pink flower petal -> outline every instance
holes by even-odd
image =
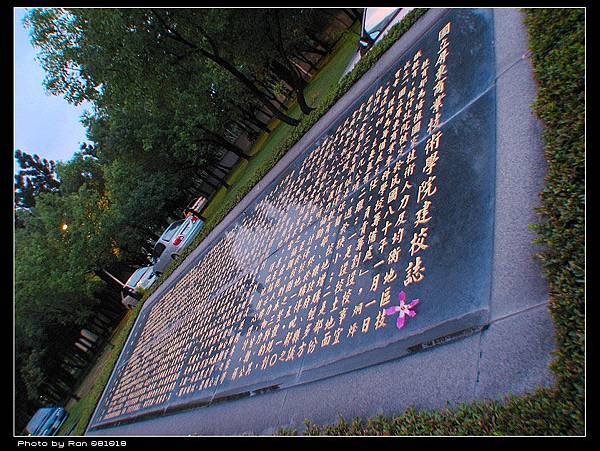
[[[415,317],[416,316],[416,312],[412,311],[414,310],[410,310],[406,313],[411,317]]]
[[[405,316],[402,314],[400,314],[397,319],[397,320],[396,324],[398,329],[401,329],[403,326],[404,328],[405,320]]]
[[[403,304],[405,302],[406,298],[406,293],[403,291],[402,290],[399,294],[399,299],[401,304]]]
[[[392,315],[400,311],[400,307],[398,306],[392,306],[394,307],[386,308],[384,311],[386,315]]]
[[[412,308],[418,304],[419,304],[420,300],[419,299],[415,299],[407,306],[410,308]]]

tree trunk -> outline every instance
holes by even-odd
[[[308,58],[304,56],[300,51],[296,54],[292,56],[296,58],[296,59],[309,65],[310,70],[314,71],[313,72],[317,70],[317,68],[313,62]]]
[[[343,20],[340,18],[337,12],[338,11],[331,13],[328,14],[334,19],[332,20],[339,22],[345,28],[349,28],[352,24],[353,22],[349,24],[348,24]]]
[[[289,107],[284,103],[278,99],[277,95],[274,93],[272,88],[276,83],[280,81],[277,77],[267,76],[266,81],[257,79],[257,83],[262,86],[265,91],[265,95],[267,96],[270,101],[276,103],[278,107],[283,111],[288,111]],[[269,112],[269,116],[273,116],[273,114]]]
[[[67,384],[61,379],[57,379],[56,384],[59,388],[62,393],[62,398],[68,398],[66,397],[72,398],[78,401],[81,399],[78,394],[74,391],[72,387]]]
[[[310,107],[306,102],[306,100],[304,94],[303,89],[296,89],[295,92],[297,101],[301,110],[304,114],[309,114],[315,109],[314,107]]]
[[[271,133],[271,129],[267,126],[269,125],[256,117],[256,111],[252,111],[242,105],[236,104],[235,107],[242,113],[243,119],[263,131],[267,133]],[[261,112],[266,115],[264,111]]]
[[[111,318],[110,324],[111,326],[121,317],[122,313],[123,312],[117,311],[117,310],[115,306],[113,304],[114,300],[113,302],[107,301],[109,302],[103,302],[102,306],[101,304],[101,310],[97,313],[100,313],[110,318]]]
[[[214,166],[218,169],[225,173],[227,173],[231,171],[233,167],[233,166],[228,167],[223,165],[219,163],[216,163]]]
[[[286,67],[277,61],[274,61],[272,68],[275,72],[280,77],[293,88],[296,99],[301,110],[304,114],[308,114],[315,109],[307,105],[304,95],[304,91],[306,84],[305,80],[297,74],[295,68]]]
[[[316,51],[325,52],[320,54],[324,55],[328,54],[331,50],[331,45],[326,42],[322,40],[314,33],[310,31],[306,30],[305,30],[307,35],[317,46],[322,47],[320,48],[324,50],[321,50],[314,46],[310,46]]]
[[[223,177],[226,177],[231,168],[227,168],[217,163],[212,165],[213,169],[215,169],[223,173]]]
[[[205,179],[204,182],[210,186],[214,189],[218,189],[220,185],[216,184],[213,183],[208,180]]]
[[[272,130],[267,126],[267,124],[260,120],[255,116],[248,115],[245,118],[247,122],[261,130],[266,133],[271,133]]]
[[[349,17],[353,24],[355,21],[360,19],[359,15],[352,9],[350,8],[345,8],[341,10],[345,15]]]
[[[328,55],[328,52],[320,49],[317,47],[311,45],[307,43],[302,47],[302,51],[306,53],[312,53],[318,55],[322,58]]]
[[[109,286],[118,286],[122,289],[122,285],[111,277],[106,274],[104,270],[98,270],[94,271],[94,273]]]
[[[68,367],[77,370],[81,370],[85,368],[85,365],[77,364],[71,361],[65,360],[63,360],[63,364]]]
[[[110,328],[111,322],[108,318],[100,312],[96,312],[96,313],[92,320],[93,322],[103,328],[108,329]]]
[[[74,363],[79,365],[83,368],[87,366],[89,362],[88,360],[82,357],[82,353],[80,352],[78,348],[73,346],[69,351],[68,358],[70,358]],[[99,339],[103,341],[102,337]]]
[[[221,136],[213,132],[207,128],[199,124],[199,128],[205,132],[210,138],[210,139],[199,140],[199,142],[205,141],[214,143],[214,144],[218,145],[228,151],[232,152],[240,158],[248,160],[250,157],[240,148],[234,144],[228,141]]]
[[[274,106],[263,93],[256,86],[253,82],[228,61],[222,58],[218,55],[207,50],[189,41],[181,36],[178,32],[168,25],[166,21],[153,9],[152,11],[163,25],[167,32],[167,36],[199,52],[205,57],[209,59],[229,72],[236,78],[262,103],[270,110],[272,111],[275,117],[288,124],[294,126],[298,125],[300,121],[285,114]]]
[[[214,178],[220,182],[218,183],[220,183],[228,189],[232,186],[228,183],[227,182],[224,177],[221,177],[216,174],[213,172],[206,171],[207,175]]]
[[[63,398],[63,393],[49,383],[44,383],[40,388],[40,390],[44,396],[54,403],[58,405]]]

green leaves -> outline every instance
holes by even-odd
[[[542,220],[536,227],[540,242],[546,245],[546,250],[540,254],[551,292],[551,308],[557,329],[560,348],[553,366],[559,378],[559,403],[569,430],[579,434],[583,432],[584,384],[584,347],[585,325],[584,301],[585,233],[585,155],[584,128],[585,108],[584,97],[585,75],[585,12],[583,8],[566,9],[539,9],[527,10],[526,22],[530,31],[530,47],[539,90],[534,109],[545,125],[543,137],[546,144],[546,155],[549,165],[545,188],[541,194],[542,206],[539,210]]]

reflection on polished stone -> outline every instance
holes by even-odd
[[[91,426],[99,426],[184,406],[203,405],[276,387],[283,387],[359,368],[406,354],[408,348],[440,336],[485,323],[490,285],[494,187],[495,131],[494,55],[491,10],[453,10],[430,30],[405,55],[284,172],[196,259],[194,266],[143,313],[124,352],[123,362],[115,371]]]

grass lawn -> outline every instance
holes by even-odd
[[[99,399],[110,376],[137,316],[137,311],[129,310],[116,328],[111,337],[108,341],[102,353],[90,371],[77,390],[80,400],[74,402],[70,402],[65,408],[69,412],[69,416],[60,429],[57,435],[83,435]]]
[[[128,312],[115,331],[107,347],[80,386],[77,391],[81,399],[66,406],[69,416],[61,428],[58,435],[83,435],[96,406],[108,381],[141,307],[141,302],[136,310]],[[233,186],[228,190],[221,187],[206,208],[205,213],[207,218],[221,207],[222,203],[233,199],[238,187],[242,186],[252,179],[260,168],[272,160],[274,152],[295,128],[277,120],[268,124],[272,131],[270,134],[263,133],[249,151],[253,157],[250,162],[243,161],[235,166],[227,180]],[[316,107],[341,78],[352,57],[357,50],[359,24],[355,24],[351,32],[345,32],[328,60],[306,88],[305,95],[310,106]],[[296,103],[290,103],[288,113],[292,117],[300,118],[301,112]]]

